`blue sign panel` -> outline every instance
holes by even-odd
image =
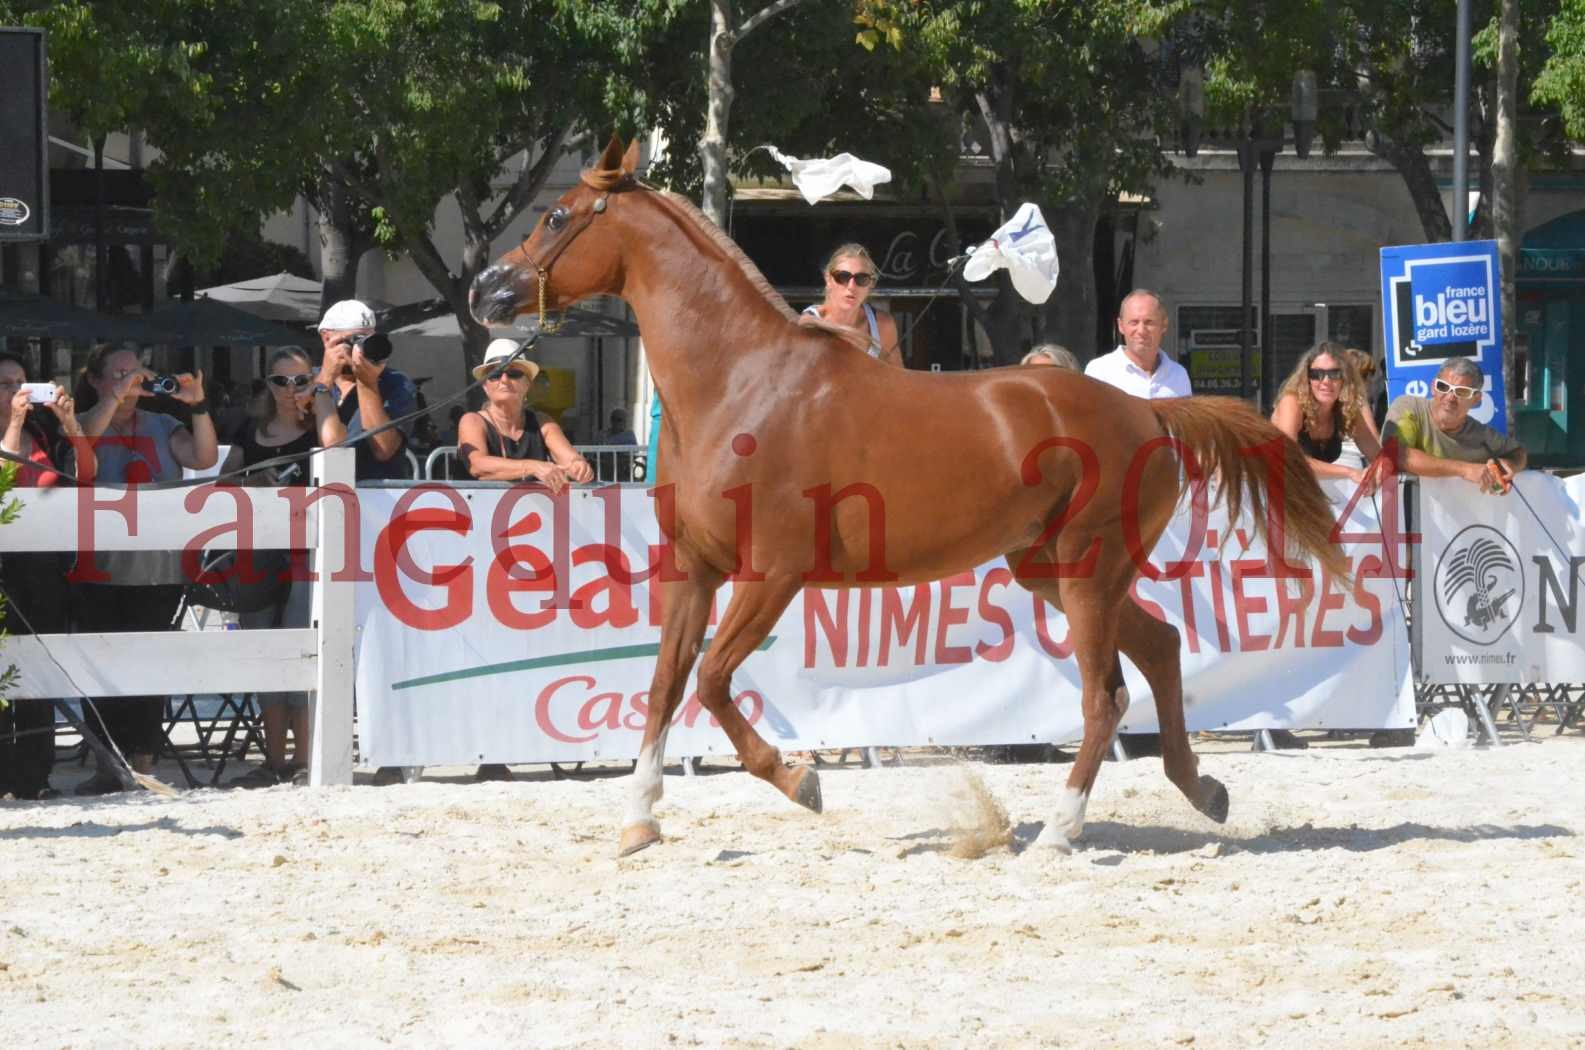
[[[1404,394],[1429,397],[1433,380],[1447,358],[1458,356],[1472,359],[1484,372],[1483,395],[1470,416],[1506,433],[1507,428],[1502,363],[1502,331],[1498,258],[1496,241],[1469,241],[1381,248],[1382,311],[1389,400]]]

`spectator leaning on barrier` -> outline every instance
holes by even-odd
[[[216,465],[219,445],[204,394],[203,373],[175,375],[172,399],[187,406],[191,427],[171,415],[139,409],[140,401],[155,396],[152,387],[158,377],[142,364],[136,352],[102,344],[92,350],[75,389],[83,430],[90,440],[97,460],[96,485],[132,485],[181,480],[183,468],[203,471]],[[86,633],[171,630],[185,584],[180,551],[142,551],[80,552],[73,577],[77,582],[74,599],[77,628]],[[85,723],[91,732],[106,734],[138,773],[151,773],[161,736],[166,697],[144,696],[85,702]],[[77,794],[92,795],[121,790],[121,783],[111,770],[99,768],[94,777],[77,788]]]
[[[1020,365],[1032,365],[1055,366],[1078,372],[1082,370],[1076,357],[1071,351],[1057,344],[1048,343],[1038,345],[1021,358]]]
[[[1301,446],[1317,478],[1346,478],[1372,492],[1379,482],[1380,440],[1367,401],[1364,386],[1352,356],[1336,343],[1324,341],[1306,351],[1280,389],[1271,422]],[[1363,461],[1358,467],[1344,460],[1344,440],[1351,439]]]
[[[458,422],[458,458],[471,476],[479,480],[538,481],[554,492],[561,491],[569,481],[583,483],[593,480],[593,470],[568,442],[558,424],[547,416],[541,419],[527,405],[528,390],[539,371],[539,365],[524,359],[511,360],[520,345],[511,339],[497,339],[488,346],[483,363],[473,370],[475,379],[484,379],[485,405],[480,411],[466,414]],[[509,780],[512,774],[504,764],[483,764],[476,773],[479,780]]]
[[[69,467],[81,476],[93,474],[93,453],[80,441],[73,448],[71,440],[83,436],[70,395],[56,385],[47,402],[35,403],[23,386],[27,379],[22,361],[9,353],[0,353],[0,450],[27,461],[17,468],[15,483],[18,487],[53,487],[64,481],[55,467]],[[43,801],[59,794],[49,784],[54,757],[54,709],[50,700],[13,698],[0,704],[0,797]],[[12,635],[64,632],[67,623],[64,570],[62,556],[54,552],[9,552],[0,557],[0,583],[7,601],[4,629]]]
[[[267,364],[268,402],[261,418],[244,427],[231,456],[245,469],[278,457],[303,454],[341,441],[347,434],[325,383],[316,383],[309,357],[297,347],[275,349]],[[264,733],[265,763],[228,782],[231,787],[254,788],[292,782],[305,773],[309,746],[309,695],[305,691],[258,694]],[[293,582],[283,601],[262,610],[238,614],[243,629],[309,627],[311,620],[311,591],[306,583]],[[247,484],[307,484],[309,463],[301,459],[247,475]],[[293,760],[285,758],[288,730],[293,742]],[[291,556],[302,561],[305,572],[307,551],[293,551]],[[279,571],[271,561],[266,571]]]
[[[318,327],[326,355],[313,396],[318,397],[322,386],[332,398],[349,437],[354,438],[413,412],[417,405],[417,387],[407,375],[386,365],[384,357],[365,353],[360,340],[375,334],[376,320],[371,309],[358,300],[342,300],[329,307]],[[412,430],[410,422],[374,435],[355,444],[357,480],[401,479],[408,469],[403,454]]]
[[[1117,327],[1123,342],[1111,352],[1097,357],[1085,367],[1085,374],[1138,397],[1149,399],[1190,396],[1192,392],[1188,374],[1184,368],[1161,352],[1160,347],[1169,325],[1168,312],[1160,297],[1147,289],[1135,289],[1124,298],[1120,306]]]
[[[1386,441],[1398,441],[1401,471],[1423,477],[1461,477],[1486,493],[1505,495],[1511,490],[1513,476],[1527,465],[1527,454],[1517,440],[1471,418],[1469,413],[1481,403],[1484,378],[1478,366],[1468,358],[1454,357],[1446,361],[1434,379],[1431,398],[1401,395],[1390,406],[1384,428]]]
[[[560,426],[548,416],[540,417],[527,407],[528,389],[539,372],[539,365],[522,358],[507,364],[519,346],[511,339],[497,339],[488,346],[483,363],[474,369],[475,379],[484,378],[485,406],[479,411],[466,414],[458,423],[459,443],[458,458],[471,477],[481,480],[539,482],[558,493],[569,481],[583,483],[593,480],[593,469],[567,440]]]

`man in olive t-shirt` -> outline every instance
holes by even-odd
[[[1431,398],[1401,395],[1390,406],[1384,425],[1384,439],[1396,437],[1401,451],[1399,467],[1405,472],[1424,477],[1463,477],[1487,493],[1504,494],[1511,490],[1513,475],[1526,467],[1527,455],[1522,446],[1513,438],[1469,417],[1471,410],[1481,404],[1483,380],[1479,367],[1465,357],[1448,358],[1434,381]]]

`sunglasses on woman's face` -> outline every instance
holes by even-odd
[[[515,381],[521,381],[528,378],[528,371],[518,368],[510,368],[500,372],[495,373],[489,378],[496,379],[509,379]]]
[[[279,388],[301,388],[307,386],[311,380],[310,375],[306,374],[289,375],[273,374],[266,378],[270,384]]]
[[[1342,368],[1309,368],[1308,377],[1311,382],[1329,381],[1340,381],[1343,375]]]
[[[1433,389],[1438,395],[1451,392],[1460,400],[1472,400],[1482,391],[1473,387],[1452,384],[1442,379],[1438,378],[1433,381]]]
[[[869,288],[875,283],[875,274],[868,272],[853,272],[840,269],[831,272],[830,276],[838,285],[847,286],[851,282],[859,288]]]

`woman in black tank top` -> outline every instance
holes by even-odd
[[[1348,353],[1338,344],[1323,341],[1305,354],[1281,388],[1271,421],[1303,449],[1317,478],[1344,477],[1373,491],[1378,483],[1381,450],[1380,439],[1366,399],[1363,381]],[[1342,461],[1344,437],[1354,440],[1364,464]]]
[[[593,469],[568,441],[558,424],[548,417],[539,417],[526,405],[527,393],[540,368],[529,360],[511,360],[519,345],[510,339],[499,339],[489,344],[483,364],[474,369],[475,378],[484,378],[485,405],[480,411],[465,414],[458,423],[458,459],[475,479],[522,482],[537,481],[556,493],[570,482],[586,483],[593,480]]]

